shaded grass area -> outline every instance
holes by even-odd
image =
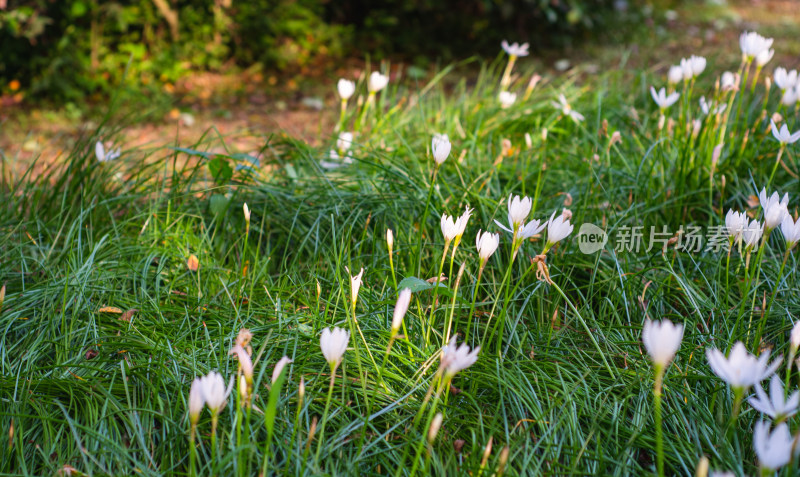
[[[750,433],[757,415],[748,408],[727,436],[733,394],[709,371],[703,352],[709,345],[724,349],[737,340],[786,354],[787,333],[798,310],[794,255],[778,282],[783,242],[773,235],[755,288],[744,286],[744,259],[735,251],[728,266],[725,252],[684,253],[673,245],[632,252],[614,249],[627,226],[668,227],[668,239],[683,225],[720,226],[727,206],[757,211],[747,198],[768,181],[779,145],[769,137],[762,89],[741,96],[741,113],[720,136],[720,118],[700,117],[696,94],[671,114],[677,124],[662,128],[646,88],[665,81],[643,73],[631,81],[612,70],[581,89],[572,80],[544,85],[522,101],[527,77],[516,82],[521,98],[511,109],[500,110],[495,93],[502,65],[488,65],[473,84],[461,79],[445,89],[440,76],[417,89],[389,86],[356,136],[351,165],[328,171],[319,166],[328,152],[283,136],[269,136],[258,157],[210,152],[215,136],[161,156],[131,149],[118,162],[97,163],[90,152],[97,137],[107,137],[107,124],[77,143],[64,167],[19,181],[4,174],[0,281],[7,285],[0,318],[0,447],[2,472],[32,475],[53,474],[68,467],[86,475],[189,474],[187,399],[191,379],[216,369],[226,377],[236,375],[237,361],[227,354],[241,328],[252,330],[256,395],[250,425],[237,440],[236,401],[232,397],[220,416],[217,451],[211,448],[210,416],[204,412],[199,425],[198,474],[255,475],[266,458],[271,475],[410,474],[413,452],[428,430],[412,423],[434,378],[450,312],[460,341],[464,337],[479,264],[472,243],[478,229],[497,231],[493,218],[505,223],[507,194],[525,194],[534,198],[532,217],[543,219],[567,206],[575,224],[600,224],[612,238],[602,252],[583,255],[574,236],[550,251],[547,262],[554,285],[536,280],[530,261],[544,246],[541,236],[526,242],[512,264],[508,235],[483,271],[469,344],[483,344],[477,363],[457,376],[443,398],[444,426],[417,464],[423,474],[501,474],[503,449],[508,448],[507,475],[649,474],[654,471],[655,430],[652,413],[652,371],[639,341],[645,317],[685,323],[685,339],[664,386],[664,420],[668,474],[691,474],[703,454],[716,467],[750,474],[757,471]],[[419,260],[422,280],[436,275],[443,243],[437,224],[441,213],[459,214],[467,203],[476,210],[435,304],[430,290],[417,292],[405,321],[407,335],[396,341],[382,373],[378,365],[388,343],[397,282],[414,274]],[[344,268],[366,270],[356,309],[358,327],[334,383],[333,400],[324,440],[314,439],[328,390],[329,369],[319,349],[319,332],[329,325],[349,328],[349,278]],[[275,438],[267,456],[264,419],[273,365],[285,354],[294,360],[277,406]],[[429,219],[421,224],[434,166],[427,149],[433,132],[450,133],[454,151],[438,172]],[[561,91],[587,119],[579,125],[562,116],[550,103]],[[766,297],[777,287],[779,292],[767,318],[763,342],[753,340]],[[797,191],[797,181],[780,168],[773,182],[782,191]],[[387,227],[395,233],[393,278],[385,238]],[[717,164],[712,165],[710,152],[722,136],[726,147]],[[694,138],[684,124],[691,116],[704,121]],[[709,91],[715,75],[709,70],[695,90]],[[249,230],[241,211],[245,201],[252,212]],[[191,254],[200,262],[196,273],[186,266]],[[467,264],[455,293],[455,270]],[[612,132],[621,131],[622,143],[610,144]],[[774,90],[767,109],[778,109]],[[501,285],[510,265],[510,286]],[[789,168],[798,166],[790,149]]]

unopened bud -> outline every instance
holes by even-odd
[[[432,445],[436,438],[441,427],[443,419],[442,413],[440,412],[435,415],[432,421],[429,429],[427,437],[428,443]]]
[[[245,219],[248,227],[250,223],[251,213],[247,203],[243,203],[243,210]]]
[[[391,255],[393,249],[393,245],[394,241],[393,232],[391,229],[387,229],[386,236],[387,244],[390,255]]]
[[[709,460],[707,457],[703,456],[698,463],[695,474],[696,477],[707,477],[709,469]]]

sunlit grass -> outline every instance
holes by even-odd
[[[745,403],[737,419],[730,419],[738,397],[709,369],[704,351],[711,346],[726,351],[739,339],[754,353],[771,347],[773,355],[788,354],[788,333],[798,313],[796,262],[777,232],[748,260],[738,252],[677,250],[678,228],[723,226],[728,207],[762,217],[754,196],[764,187],[791,193],[790,210],[796,206],[796,147],[774,141],[768,123],[776,110],[796,130],[794,110],[782,106],[774,87],[766,98],[763,83],[735,94],[713,88],[721,71],[708,70],[684,84],[668,87],[663,74],[642,73],[634,83],[616,81],[612,72],[579,85],[569,79],[547,78],[527,92],[531,75],[510,76],[508,90],[518,93],[514,104],[502,109],[498,99],[505,64],[488,64],[473,84],[460,79],[454,65],[425,85],[407,86],[395,80],[375,95],[366,94],[365,75],[340,122],[342,131],[353,131],[352,143],[338,144],[336,131],[321,150],[287,137],[268,137],[259,156],[208,154],[214,137],[160,155],[124,148],[121,160],[97,163],[93,145],[112,131],[104,126],[75,146],[63,168],[39,177],[3,181],[1,277],[6,289],[0,317],[1,472],[42,476],[73,468],[73,475],[189,474],[194,464],[198,475],[308,474],[639,475],[656,472],[653,372],[640,338],[646,318],[684,324],[683,342],[662,383],[665,473],[688,475],[706,455],[712,468],[752,474],[759,470],[751,439],[758,414]],[[237,397],[236,382],[213,434],[210,412],[201,412],[194,441],[190,441],[189,391],[192,380],[215,369],[227,380],[236,377],[240,362],[229,353],[242,329],[250,329],[254,371],[251,396]],[[568,208],[576,231],[549,247],[545,230],[517,243],[493,221],[507,224],[509,194],[531,197],[530,220],[546,220]],[[440,368],[441,349],[452,336],[480,350],[475,364],[451,376]],[[634,225],[669,231],[651,250],[620,251],[617,239]],[[327,362],[320,349],[320,333],[335,326],[351,332],[341,365]],[[577,228],[586,221],[604,228],[611,238],[601,252],[586,255],[579,250]],[[468,205],[473,210],[458,248],[443,239],[439,217],[461,215]],[[478,230],[500,232],[500,244],[483,269],[474,244]],[[675,104],[660,111],[648,93],[651,85],[676,89],[682,94]],[[414,292],[401,329],[392,331],[394,305],[404,285]],[[430,145],[434,133],[447,133],[453,148],[439,166]],[[727,105],[725,113],[702,115],[699,96]],[[279,383],[272,384],[273,366],[284,356],[291,358]],[[350,275],[364,268],[363,281],[354,300]],[[431,439],[430,426],[441,411],[442,427]],[[799,467],[794,462],[781,471],[791,476]],[[196,461],[190,465],[190,442],[195,443]],[[387,247],[387,228],[393,230],[393,247]],[[786,168],[774,166],[781,150]],[[447,279],[433,287],[441,269]],[[786,378],[796,388],[796,372]]]

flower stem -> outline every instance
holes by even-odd
[[[663,365],[656,364],[655,369],[654,400],[656,435],[657,469],[659,477],[664,477],[664,460],[663,437],[662,406],[662,389],[664,370]]]
[[[333,392],[335,377],[336,365],[330,367],[331,371],[331,375],[329,384],[329,388],[326,400],[326,404],[324,410],[321,420],[317,449],[315,456],[315,461],[318,465],[321,448],[322,447],[325,429],[326,424]]]

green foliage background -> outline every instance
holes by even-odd
[[[533,49],[571,45],[593,35],[613,36],[626,29],[612,29],[608,26],[636,22],[667,5],[618,0],[443,0],[384,0],[377,2],[362,0],[128,0],[106,1],[98,0],[10,0],[0,14],[0,78],[4,84],[17,79],[29,96],[59,101],[81,100],[88,94],[106,94],[124,82],[145,89],[175,81],[193,71],[212,71],[256,64],[284,72],[318,70],[335,64],[335,60],[345,57],[398,57],[425,65],[429,58],[455,59],[468,57],[476,53],[497,54],[499,40],[530,41]],[[162,2],[177,16],[177,29],[174,33],[164,12],[157,7]]]

